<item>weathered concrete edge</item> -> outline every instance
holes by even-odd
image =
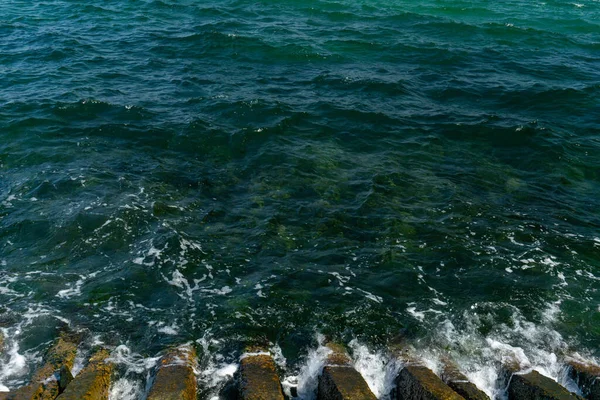
[[[170,350],[162,357],[152,386],[147,398],[147,400],[162,400],[171,399],[192,400],[196,399],[197,387],[197,383],[195,371],[197,370],[197,356],[194,348],[188,345],[184,345]]]
[[[489,396],[468,379],[458,368],[456,364],[448,358],[444,360],[444,366],[441,378],[449,387],[467,400],[490,400]]]
[[[44,363],[32,376],[30,383],[11,392],[6,392],[0,393],[0,399],[31,399],[52,400],[56,399],[73,379],[72,375],[70,371],[73,365],[79,341],[79,336],[63,332],[50,348],[46,352],[44,356]]]
[[[337,400],[341,399],[364,400],[376,400],[376,396],[372,392],[367,383],[360,373],[353,367],[351,358],[343,345],[334,342],[330,342],[325,345],[330,351],[325,360],[324,365],[318,380],[317,397],[318,400]]]
[[[284,400],[283,389],[277,371],[276,363],[268,350],[253,348],[251,352],[245,352],[240,358],[238,390],[239,400]]]
[[[451,400],[460,400],[464,398],[453,390],[436,375],[433,371],[421,364],[406,364],[400,371],[395,380],[396,386],[396,399],[428,399]]]
[[[114,364],[109,361],[110,353],[107,349],[100,349],[91,356],[87,364],[66,388],[62,394],[56,399],[61,400],[105,400],[108,398],[111,381],[114,368]]]
[[[581,398],[570,392],[556,381],[541,374],[535,370],[513,373],[507,388],[508,400],[524,400],[542,398],[546,399],[565,400],[576,400]]]

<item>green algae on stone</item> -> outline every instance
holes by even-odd
[[[474,384],[468,380],[468,379],[465,375],[461,373],[457,366],[451,360],[447,359],[444,362],[444,367],[442,375],[442,380],[452,389],[467,400],[490,400],[489,397]]]
[[[553,380],[540,374],[540,373],[534,370],[526,374],[512,374],[508,388],[508,400],[576,400],[580,398],[573,394]]]
[[[318,385],[318,396],[319,400],[375,400],[376,398],[371,391],[364,379],[352,365],[352,361],[345,348],[342,344],[334,342],[329,342],[325,345],[330,351],[325,360],[325,366],[319,378]]]
[[[395,380],[396,386],[397,400],[460,400],[464,398],[455,392],[430,370],[424,366],[414,365],[406,365],[400,372]]]
[[[376,398],[359,372],[351,366],[328,365],[324,367],[318,383],[318,400],[376,400]]]
[[[327,355],[326,361],[326,365],[333,366],[337,365],[342,366],[351,365],[351,360],[344,346],[338,343],[330,342],[325,345],[332,352]]]
[[[20,388],[13,392],[3,393],[0,399],[13,400],[53,400],[57,398],[67,385],[73,378],[70,371],[73,366],[79,340],[78,336],[65,333],[62,333],[54,346],[49,349],[44,358],[45,364],[39,369],[34,374],[29,385]]]
[[[196,377],[194,371],[197,365],[196,352],[191,346],[183,346],[170,351],[160,360],[160,364],[152,387],[148,395],[147,400],[192,400],[196,399],[197,387]]]
[[[96,352],[89,360],[88,364],[73,380],[66,388],[66,390],[57,398],[60,400],[106,400],[108,397],[112,374],[114,367],[113,363],[107,360],[110,354],[105,348]]]
[[[251,353],[241,359],[240,364],[239,398],[242,400],[283,400],[284,396],[279,378],[277,374],[276,365],[273,359],[270,355],[259,353]]]

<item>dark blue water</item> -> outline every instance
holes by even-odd
[[[408,336],[429,360],[438,359],[442,348],[465,366],[465,372],[492,393],[499,353],[523,351],[528,363],[556,378],[562,357],[577,352],[589,358],[600,356],[600,8],[598,1],[322,1],[104,1],[45,1],[0,3],[0,327],[7,338],[0,388],[21,386],[40,360],[39,355],[65,324],[115,348],[124,369],[122,382],[131,393],[113,392],[113,398],[138,398],[145,369],[143,360],[170,345],[195,342],[206,370],[234,361],[247,341],[266,340],[282,351],[289,375],[299,374],[318,332],[376,355],[400,334]],[[207,392],[222,384],[204,377]]]

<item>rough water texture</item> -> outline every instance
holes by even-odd
[[[0,365],[0,391],[22,386],[41,363],[43,353],[64,324],[89,333],[89,344],[111,345],[120,372],[111,391],[116,398],[134,398],[145,391],[147,376],[165,347],[194,342],[200,355],[199,380],[213,396],[231,374],[246,341],[261,338],[280,348],[283,373],[309,397],[318,348],[315,331],[361,350],[360,371],[381,398],[393,361],[385,358],[385,346],[402,331],[435,369],[444,349],[489,396],[504,396],[497,382],[501,357],[515,357],[524,365],[560,381],[563,355],[576,352],[588,360],[600,356],[600,4],[597,0],[431,1],[146,1],[112,0],[100,2],[48,0],[0,2],[0,328],[5,339]]]

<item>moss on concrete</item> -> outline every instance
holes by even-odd
[[[70,371],[73,365],[77,349],[77,345],[79,341],[78,337],[63,333],[52,347],[47,352],[44,357],[45,364],[34,373],[30,384],[15,391],[8,393],[4,393],[0,396],[0,400],[53,400],[57,398],[67,385],[73,378]]]
[[[326,347],[332,351],[327,357],[326,362],[327,365],[351,365],[351,360],[344,346],[337,343],[331,342],[326,344]]]
[[[333,365],[324,367],[322,374],[319,378],[318,391],[318,400],[376,400],[376,398],[361,375],[352,366],[340,366]]]
[[[460,400],[464,398],[455,392],[430,370],[424,366],[414,365],[408,365],[401,370],[396,380],[396,390],[397,398],[403,400]]]
[[[451,381],[447,382],[448,386],[466,400],[490,400],[490,398],[474,384],[468,381]]]
[[[511,379],[508,389],[508,400],[575,400],[579,398],[570,392],[553,380],[540,374],[535,370],[526,374],[514,374]]]
[[[275,362],[270,355],[258,354],[260,355],[250,355],[243,358],[240,362],[240,373],[239,394],[241,400],[284,400],[282,388],[277,374]]]
[[[467,400],[490,400],[489,397],[474,384],[469,381],[468,379],[451,360],[447,359],[444,362],[444,367],[442,375],[442,380],[453,390]]]
[[[57,398],[60,400],[107,400],[113,369],[113,364],[107,361],[109,355],[109,351],[103,349],[95,353],[90,359],[88,364],[74,379],[66,388],[66,390]]]
[[[196,377],[194,371],[197,364],[197,360],[195,350],[187,345],[170,351],[160,360],[160,365],[155,378],[154,383],[146,400],[196,400],[197,384]]]

